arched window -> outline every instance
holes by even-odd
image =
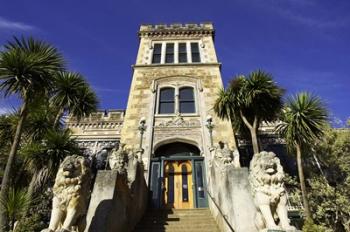
[[[184,87],[179,90],[179,112],[182,113],[195,113],[195,105],[194,96],[194,92],[192,87]]]
[[[175,105],[175,89],[173,88],[164,88],[160,90],[159,105],[159,111],[158,109],[159,114],[169,114],[174,113]]]

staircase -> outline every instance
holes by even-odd
[[[204,209],[171,209],[167,210],[161,209],[151,209],[147,210],[142,220],[138,224],[133,232],[219,232],[218,227],[208,208]]]

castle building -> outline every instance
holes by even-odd
[[[78,121],[70,116],[66,120],[66,126],[71,129],[77,141],[87,154],[98,160],[98,169],[108,169],[108,158],[117,148],[136,152],[142,167],[142,174],[148,193],[147,207],[159,209],[190,209],[203,208],[210,209],[221,231],[244,231],[255,231],[253,213],[255,209],[248,188],[248,169],[240,168],[238,148],[231,123],[217,117],[213,109],[218,90],[223,87],[221,75],[221,64],[217,59],[214,41],[215,32],[212,23],[197,24],[141,25],[138,33],[139,39],[139,48],[133,68],[132,79],[126,110],[100,111]],[[111,178],[111,174],[97,174],[87,217],[88,227],[93,228],[92,220],[96,217],[100,205],[108,200],[102,198],[107,196],[108,191],[114,200],[114,185],[108,190],[106,180]],[[107,223],[99,223],[100,230],[87,230],[90,231],[103,231],[102,226]],[[248,145],[243,139],[238,138],[239,144]],[[128,195],[134,196],[142,193],[138,191]],[[133,187],[123,192],[134,191]],[[142,198],[136,196],[135,203]],[[124,225],[130,223],[126,217]],[[215,161],[214,156],[220,160]]]

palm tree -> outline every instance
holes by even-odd
[[[88,83],[86,82],[81,74],[72,72],[58,72],[55,77],[55,80],[53,94],[51,101],[53,107],[57,108],[57,112],[54,124],[54,128],[58,126],[59,120],[65,112],[70,112],[74,116],[79,118],[83,116],[87,115],[95,111],[97,107],[97,98],[95,95],[86,102],[82,101],[82,98],[85,98],[85,91],[88,90],[94,92],[90,88]]]
[[[23,147],[20,151],[21,156],[24,158],[26,164],[26,168],[33,173],[31,181],[28,188],[28,194],[31,199],[34,194],[36,189],[44,185],[49,177],[55,174],[58,170],[59,166],[61,162],[66,156],[76,154],[80,154],[80,150],[75,140],[71,138],[71,133],[68,129],[56,131],[51,129],[43,136],[43,140],[40,142],[35,142],[29,143]]]
[[[13,142],[11,147],[2,182],[0,196],[4,198],[7,194],[12,166],[17,152],[21,136],[23,125],[28,113],[28,106],[32,100],[37,98],[40,95],[45,95],[52,85],[52,74],[63,69],[64,65],[64,61],[62,56],[56,48],[44,42],[31,38],[27,39],[23,38],[22,39],[14,38],[14,42],[9,42],[4,46],[4,50],[0,52],[0,90],[4,92],[4,96],[16,95],[22,99],[22,104],[20,108],[19,118]],[[7,220],[2,206],[1,208],[0,217],[0,230],[7,226]]]
[[[249,74],[247,78],[244,76],[238,76],[232,80],[229,86],[225,89],[220,90],[218,97],[214,105],[214,110],[221,119],[227,119],[231,121],[236,130],[241,130],[243,125],[249,129],[252,141],[254,154],[259,152],[259,148],[257,134],[258,129],[262,121],[273,121],[277,119],[282,107],[282,97],[284,90],[277,86],[273,80],[271,75],[263,71],[259,70]]]
[[[320,139],[323,136],[325,125],[327,121],[327,111],[322,102],[318,97],[306,92],[302,92],[290,98],[288,98],[281,115],[282,123],[276,129],[282,134],[290,148],[294,148],[296,150],[298,173],[301,187],[303,203],[305,211],[305,218],[311,220],[311,215],[307,197],[307,194],[303,169],[302,160],[302,148],[312,145],[315,141]]]

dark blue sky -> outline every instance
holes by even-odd
[[[248,0],[202,1],[167,0],[159,1],[129,0],[125,1],[109,0],[90,1],[86,0],[61,0],[57,1],[37,0],[26,1],[20,0],[3,1],[0,6],[0,44],[4,44],[13,35],[29,35],[46,40],[58,47],[64,54],[69,63],[69,69],[83,73],[96,90],[101,102],[100,108],[125,108],[132,75],[131,65],[135,62],[138,44],[137,31],[140,23],[160,23],[213,21],[216,31],[216,48],[219,59],[222,64],[222,75],[224,83],[237,74],[246,74],[253,70],[260,68],[272,73],[276,81],[287,90],[287,95],[304,90],[310,91],[322,97],[337,122],[341,123],[350,117],[350,4],[350,0]],[[0,99],[0,112],[4,111],[17,101]]]

